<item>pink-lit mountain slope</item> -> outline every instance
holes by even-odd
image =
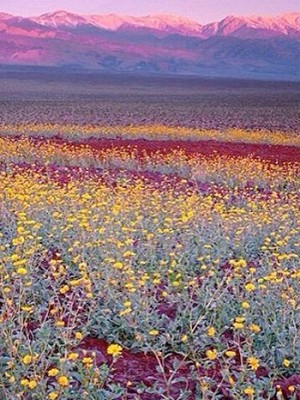
[[[74,28],[87,25],[107,30],[114,31],[131,27],[131,29],[146,29],[158,31],[165,33],[176,32],[181,34],[207,38],[214,36],[232,36],[240,38],[253,38],[253,34],[257,37],[263,38],[273,36],[300,36],[300,13],[289,13],[274,17],[242,17],[230,16],[219,22],[214,22],[206,25],[202,25],[197,22],[181,17],[169,15],[158,15],[141,17],[121,16],[113,14],[105,15],[79,15],[62,11],[44,14],[38,17],[31,18],[31,20],[45,26],[59,28],[59,27]]]
[[[114,71],[140,71],[144,72],[242,76],[253,76],[283,78],[300,78],[300,13],[290,13],[275,17],[241,17],[229,16],[221,21],[203,25],[182,17],[162,15],[139,17],[112,15],[79,15],[63,11],[58,11],[36,17],[24,18],[0,13],[0,64],[43,65]]]
[[[272,37],[300,37],[300,13],[290,13],[275,17],[259,17],[255,16],[251,17],[240,17],[230,16],[219,22],[212,23],[204,26],[202,32],[205,37],[210,37],[218,35],[221,36],[232,36],[238,38],[247,39],[260,38],[262,39]]]
[[[184,34],[201,34],[201,25],[198,23],[182,17],[166,15],[160,15],[140,17],[124,16],[112,14],[106,15],[93,15],[83,16],[63,11],[56,11],[58,12],[44,14],[30,19],[42,25],[56,28],[61,27],[74,28],[87,25],[106,30],[115,31],[119,29],[128,27],[140,29],[141,28],[150,29],[163,32],[176,32]]]

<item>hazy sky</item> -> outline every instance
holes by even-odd
[[[36,15],[47,12],[62,9],[77,13],[88,14],[93,13],[97,14],[108,13],[115,13],[133,15],[143,15],[161,13],[176,14],[192,18],[201,22],[209,22],[223,18],[225,16],[233,14],[238,15],[251,15],[255,14],[268,15],[275,15],[285,12],[296,11],[300,11],[300,0],[0,0],[0,12],[7,12],[24,16]]]

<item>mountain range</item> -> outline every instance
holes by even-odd
[[[204,25],[183,17],[168,15],[158,15],[139,17],[115,15],[79,15],[64,11],[58,11],[34,17],[23,17],[0,13],[0,64],[11,65],[55,66],[65,68],[78,68],[84,70],[91,70],[125,72],[192,74],[213,76],[256,77],[300,80],[300,13],[293,12],[273,17],[254,16],[250,17],[236,16],[229,16],[220,21]]]

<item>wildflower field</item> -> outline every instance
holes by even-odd
[[[67,127],[59,137],[40,129],[15,127],[1,132],[0,145],[0,398],[9,400],[130,399],[134,400],[283,399],[300,399],[300,166],[299,147],[279,145],[279,134],[290,145],[287,133],[269,133],[268,145],[260,134],[234,133],[221,141],[191,141],[182,134],[145,139],[146,127],[139,136],[137,128],[124,129],[124,138],[115,139],[106,134],[99,138],[89,132],[75,140]]]

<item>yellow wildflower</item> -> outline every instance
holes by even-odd
[[[49,400],[56,400],[58,398],[59,394],[56,392],[50,392],[48,395]]]
[[[230,358],[235,357],[237,353],[234,351],[229,350],[225,352],[225,355]]]
[[[247,362],[250,366],[252,370],[256,371],[259,368],[260,364],[258,359],[254,357],[249,357],[247,360]]]
[[[31,363],[33,361],[33,357],[30,355],[29,354],[25,355],[22,359],[22,362],[27,365]]]
[[[153,329],[149,331],[149,335],[154,336],[155,336],[159,334],[159,331],[155,329]]]
[[[256,324],[250,324],[250,325],[249,327],[252,332],[257,333],[261,331],[261,328]]]
[[[217,353],[216,349],[212,349],[214,350],[207,350],[205,354],[206,354],[206,357],[210,360],[215,360],[217,357]]]
[[[67,360],[71,360],[73,361],[77,359],[78,359],[79,356],[78,353],[73,352],[69,354],[67,358],[69,359]]]
[[[37,384],[36,380],[30,380],[28,384],[28,387],[32,390],[36,388]]]
[[[82,340],[83,336],[81,332],[77,331],[79,332],[75,332],[75,338],[78,340]]]
[[[89,364],[93,363],[93,359],[90,357],[85,357],[82,359],[82,363],[85,364]]]
[[[283,364],[284,367],[288,368],[290,366],[291,362],[290,360],[286,359],[284,359],[282,364]]]
[[[17,273],[20,275],[26,275],[27,273],[27,269],[22,267],[21,267],[17,269]]]
[[[188,336],[185,334],[181,336],[181,340],[184,344],[188,339]]]
[[[244,389],[244,393],[249,396],[253,396],[255,392],[253,388],[249,386]]]
[[[243,309],[250,309],[250,304],[248,302],[244,301],[244,303],[243,301],[241,305]]]
[[[211,337],[215,335],[216,331],[214,327],[212,326],[210,326],[207,330],[207,335]]]
[[[59,372],[60,371],[56,368],[53,368],[48,371],[48,375],[49,377],[53,377],[57,375]]]
[[[63,387],[67,387],[69,385],[69,381],[68,377],[67,377],[63,375],[61,375],[57,380],[58,384]]]
[[[247,283],[245,286],[246,291],[251,292],[255,290],[255,285],[252,283]]]
[[[108,346],[107,350],[107,354],[114,356],[112,357],[116,357],[120,355],[121,355],[122,351],[122,347],[120,345],[116,344],[112,344]]]

